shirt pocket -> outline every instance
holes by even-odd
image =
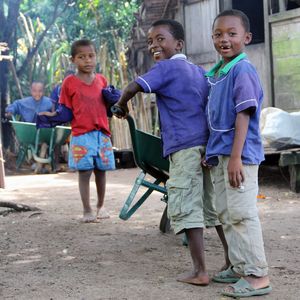
[[[207,107],[208,122],[209,124],[211,129],[218,131],[229,131],[233,129],[234,129],[236,116],[235,109],[233,105],[228,101],[219,101],[219,99],[215,100],[217,101],[212,101],[210,100]]]
[[[192,194],[192,179],[184,177],[178,177],[176,178],[172,178],[168,180],[166,185],[168,192],[168,214],[170,218],[174,218],[179,219],[191,213],[192,209],[190,198]]]

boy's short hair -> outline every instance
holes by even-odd
[[[216,16],[213,22],[213,26],[211,27],[214,27],[215,22],[219,17],[228,16],[234,16],[240,18],[242,24],[246,32],[250,32],[250,23],[249,19],[245,13],[239,10],[233,9],[229,9],[231,10],[227,10],[223,11]]]
[[[93,47],[96,53],[96,48],[94,43],[90,40],[86,39],[81,39],[79,40],[78,40],[72,43],[71,48],[71,54],[72,58],[73,56],[74,58],[78,51],[78,49],[79,47],[84,46],[93,46]]]
[[[153,27],[162,25],[166,25],[168,26],[173,37],[177,40],[183,40],[183,42],[185,37],[184,34],[184,30],[182,24],[174,20],[170,19],[161,19],[156,21],[151,24],[150,28]]]
[[[45,84],[43,81],[39,80],[34,80],[31,82],[31,86],[30,84],[31,88],[34,84],[41,84],[44,88]]]

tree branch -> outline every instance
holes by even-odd
[[[32,207],[27,205],[14,203],[12,202],[0,201],[0,207],[4,207],[13,209],[17,212],[35,211],[40,211],[40,209],[36,207]]]
[[[59,4],[62,0],[57,0],[54,7],[55,7],[53,12],[51,21],[48,23],[45,29],[42,33],[38,38],[36,44],[28,53],[22,65],[18,71],[17,72],[18,77],[22,76],[26,68],[26,67],[31,61],[38,50],[42,42],[48,31],[55,22],[57,18],[61,16],[65,11],[69,5],[72,1],[73,0],[67,0],[62,10],[60,12],[59,9]]]
[[[0,0],[0,28],[4,28],[5,21],[4,8],[4,4],[3,0]],[[3,33],[0,33],[0,40],[1,42],[2,38]]]

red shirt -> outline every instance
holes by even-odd
[[[73,75],[68,76],[63,82],[59,102],[72,110],[74,116],[71,124],[73,136],[78,136],[94,130],[102,131],[105,134],[110,135],[109,125],[107,117],[106,106],[102,94],[102,89],[107,86],[107,80],[102,74],[96,74],[92,83],[88,84],[80,80],[77,76]]]

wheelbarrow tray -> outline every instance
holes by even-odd
[[[18,153],[17,163],[17,168],[19,168],[23,162],[25,158],[28,151],[31,151],[34,160],[40,163],[50,163],[53,171],[55,169],[54,152],[54,147],[57,146],[63,145],[71,132],[71,128],[64,126],[58,126],[54,128],[43,128],[37,129],[35,123],[24,122],[18,121],[10,121],[13,127],[15,134],[20,146]],[[42,158],[38,156],[38,149],[40,144],[45,143],[48,145],[48,158]]]
[[[133,187],[120,212],[119,217],[124,220],[129,219],[132,215],[152,193],[153,191],[157,191],[163,193],[163,201],[167,202],[167,191],[165,187],[165,184],[169,177],[169,161],[162,156],[162,143],[161,138],[137,129],[136,128],[133,118],[129,115],[127,119],[129,127],[132,144],[133,153],[136,165],[141,169],[141,172],[136,179]],[[165,233],[169,228],[169,223],[167,217],[166,207],[160,223],[160,230]],[[147,188],[146,192],[132,205],[133,201],[141,185]],[[154,181],[145,180],[146,175],[151,175],[154,179]]]

